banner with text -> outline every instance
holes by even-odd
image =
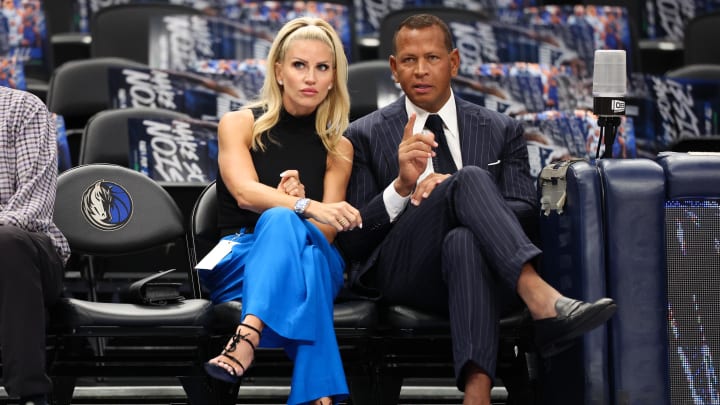
[[[682,137],[697,137],[707,135],[717,135],[720,130],[718,126],[718,112],[720,112],[720,81],[689,79],[672,79],[665,77],[637,73],[631,76],[627,101],[627,114],[636,116],[636,128],[639,140],[643,141],[643,147],[654,152],[666,150]]]
[[[196,182],[205,183],[215,180],[217,176],[217,156],[218,152],[217,137],[217,125],[211,122],[182,120],[129,118],[128,124],[130,156],[129,157],[130,167],[144,174],[157,181],[170,182]]]
[[[138,68],[123,68],[113,67],[108,69],[109,89],[112,108],[138,107],[160,108],[182,112],[194,118],[203,120],[218,121],[225,112],[237,109],[243,105],[243,101],[239,98],[237,93],[232,89],[221,85],[211,79],[189,73],[167,71],[158,69]]]
[[[640,37],[647,39],[658,39],[675,41],[681,43],[684,38],[684,31],[687,24],[692,18],[720,10],[720,0],[645,0],[639,17]]]

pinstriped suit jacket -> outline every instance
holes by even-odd
[[[354,146],[353,168],[347,194],[347,201],[360,210],[363,220],[363,229],[340,234],[339,243],[347,257],[351,260],[350,282],[354,283],[376,260],[379,245],[392,227],[383,202],[382,192],[399,175],[398,146],[402,139],[404,127],[408,121],[404,95],[391,104],[353,122],[346,135]],[[536,190],[529,171],[528,154],[521,124],[516,120],[506,115],[492,111],[456,97],[459,133],[463,166],[476,166],[487,169],[492,173],[501,193],[506,200],[532,207],[536,205]]]

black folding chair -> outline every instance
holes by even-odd
[[[76,26],[74,19],[79,3],[75,0],[46,0],[42,2],[46,18],[47,31],[50,43],[49,49],[51,66],[55,68],[70,60],[86,59],[90,57],[90,49],[91,37],[89,33],[85,32],[80,32],[80,27]]]
[[[720,33],[720,12],[706,14],[697,16],[687,22],[684,31],[683,43],[684,65],[705,64],[720,64],[720,55],[717,51],[713,38],[717,38]]]
[[[80,145],[79,164],[108,163],[115,164],[125,167],[130,167],[130,136],[128,123],[130,119],[169,120],[185,120],[190,118],[186,115],[179,112],[157,108],[138,108],[129,108],[104,110],[92,116],[84,129]],[[141,257],[123,258],[118,258],[108,265],[106,281],[116,276],[123,277],[117,269],[141,267],[149,265],[155,265],[158,261],[166,263],[170,262],[173,266],[187,271],[189,264],[185,257],[186,246],[175,245],[170,248],[162,247],[144,252]],[[180,209],[183,217],[183,223],[186,224],[196,200],[202,190],[206,187],[207,183],[203,182],[163,182],[157,181],[171,196]]]
[[[90,28],[92,39],[90,52],[92,57],[122,57],[141,63],[148,64],[150,59],[149,55],[150,27],[151,22],[157,17],[172,15],[200,15],[201,11],[190,6],[178,5],[160,2],[154,3],[142,3],[119,4],[102,8],[91,17]]]
[[[91,59],[69,61],[55,69],[50,79],[46,103],[50,111],[62,115],[65,121],[73,165],[77,165],[82,132],[89,118],[98,112],[111,107],[111,99],[108,78],[108,70],[113,67],[124,68],[149,68],[146,65],[126,59],[118,58],[95,58]]]
[[[100,111],[89,119],[83,131],[79,155],[79,164],[104,163],[110,163],[129,168],[129,137],[128,120],[133,118],[142,119],[191,119],[184,113],[163,109],[138,107],[120,109],[106,110]]]
[[[88,286],[86,290],[69,291],[51,310],[49,333],[54,349],[51,356],[50,374],[54,380],[54,402],[64,404],[70,402],[77,377],[118,377],[123,376],[178,377],[185,388],[191,403],[206,403],[210,396],[201,364],[205,357],[205,327],[211,307],[210,301],[200,298],[199,283],[193,272],[188,272],[183,282],[188,286],[184,299],[169,299],[153,302],[150,288],[178,287],[174,284],[149,284],[145,286],[146,302],[140,296],[130,301],[124,301],[123,286],[116,286],[118,294],[100,298],[93,291],[97,288],[95,276],[108,261],[156,247],[186,242],[184,222],[178,208],[166,191],[147,176],[127,168],[108,164],[93,164],[76,167],[62,173],[58,178],[54,220],[69,242],[73,256],[66,271],[66,278],[76,277],[77,272]],[[157,275],[151,272],[136,276]]]
[[[666,72],[664,76],[674,79],[683,79],[720,82],[720,64],[711,64],[705,63],[703,64],[696,64],[686,65]]]

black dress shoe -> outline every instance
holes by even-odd
[[[535,335],[535,341],[542,357],[549,357],[555,355],[568,348],[572,344],[571,340],[582,335],[606,322],[615,312],[617,307],[611,298],[602,298],[593,303],[589,303],[572,299],[565,297],[561,297],[556,301],[555,306],[558,316],[534,321]]]

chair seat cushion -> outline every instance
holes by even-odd
[[[60,325],[64,328],[71,329],[82,327],[112,326],[117,327],[148,327],[153,326],[160,327],[167,326],[172,327],[201,326],[205,325],[212,306],[210,301],[203,299],[190,299],[172,304],[155,306],[120,303],[112,303],[94,302],[71,298],[62,298],[54,307],[51,315],[52,325]]]
[[[383,315],[384,322],[393,328],[408,329],[435,329],[440,328],[449,330],[449,321],[447,317],[422,311],[401,305],[393,305],[385,308]]]
[[[371,329],[375,327],[378,319],[377,306],[375,302],[364,300],[354,300],[335,303],[334,308],[334,324],[335,328],[364,328]]]
[[[450,326],[449,319],[445,316],[422,311],[407,306],[399,305],[392,305],[383,309],[382,317],[387,326],[399,329],[414,329],[418,330],[427,329],[445,329],[449,330]],[[520,328],[527,323],[529,319],[528,311],[520,309],[503,316],[500,321],[500,327],[502,331]]]
[[[374,302],[363,300],[336,302],[334,308],[334,324],[335,328],[363,328],[372,329],[377,323],[378,319],[376,305]],[[236,327],[239,322],[242,310],[242,306],[241,302],[233,301],[213,305],[212,314],[212,320],[211,325],[214,330],[222,333],[226,333]]]

